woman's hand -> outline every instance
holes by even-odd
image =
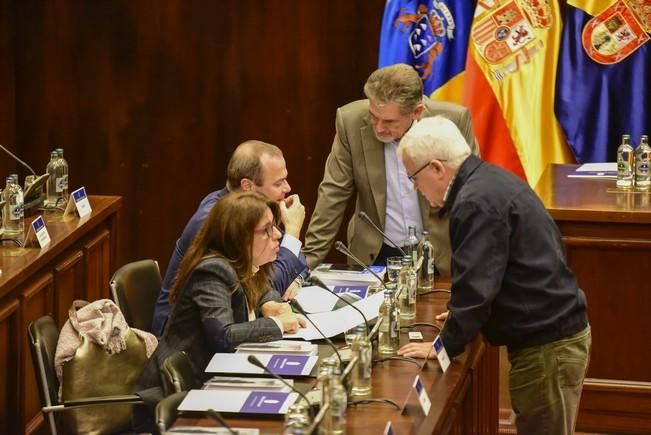
[[[432,350],[432,342],[426,342],[422,343],[410,343],[400,348],[397,353],[398,355],[403,356],[414,358],[425,358],[429,357],[431,359],[435,358],[436,354]]]
[[[285,313],[275,316],[283,325],[283,332],[292,333],[296,333],[300,327],[305,327],[307,321],[301,316],[299,316],[290,311],[289,313]]]
[[[282,303],[274,301],[269,301],[261,306],[261,312],[264,317],[278,316],[284,313],[291,313],[292,311],[290,306],[286,303]]]
[[[283,293],[282,299],[286,301],[293,299],[297,296],[301,289],[301,285],[300,281],[297,279],[292,282],[292,283],[287,289],[284,294]]]

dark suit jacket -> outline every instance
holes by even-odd
[[[233,352],[236,346],[244,342],[262,342],[282,339],[282,332],[273,319],[261,317],[260,308],[263,304],[272,300],[279,300],[277,293],[271,289],[261,298],[256,309],[256,320],[249,321],[244,292],[238,281],[235,271],[226,260],[216,257],[210,257],[205,259],[193,270],[174,308],[167,327],[156,350],[147,363],[134,389],[149,403],[153,404],[162,397],[160,370],[165,359],[174,352],[181,350],[186,352],[194,367],[197,383],[202,383],[207,377],[203,371],[215,352]]]
[[[168,265],[158,298],[155,305],[152,331],[156,336],[161,336],[171,310],[171,306],[169,302],[169,293],[179,266],[183,257],[214,205],[230,192],[224,188],[207,195],[201,202],[198,208],[187,224],[182,234],[177,241]],[[281,296],[295,279],[307,269],[305,257],[301,253],[298,258],[287,248],[281,247],[274,263],[274,273],[272,283],[273,287]]]

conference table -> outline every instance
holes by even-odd
[[[392,422],[394,434],[449,434],[496,434],[498,421],[498,349],[488,345],[479,335],[466,349],[465,353],[453,359],[447,371],[443,374],[436,360],[431,360],[422,367],[406,360],[390,360],[374,364],[373,368],[371,397],[389,399],[401,406],[399,410],[387,403],[367,403],[349,406],[347,410],[347,432],[352,434],[363,433],[382,433],[388,421]],[[408,331],[421,331],[425,341],[432,341],[436,336],[441,323],[434,319],[436,314],[445,311],[449,293],[435,292],[418,297],[416,320],[410,322],[401,320],[401,344],[408,343]],[[233,427],[259,428],[261,433],[281,433],[283,425],[283,419],[241,418],[226,415],[226,421]],[[426,416],[421,409],[414,394],[410,394],[414,380],[418,374],[431,401],[431,408]],[[198,417],[180,415],[174,426],[214,426],[214,421]],[[420,322],[431,324],[406,328],[408,324]],[[315,384],[314,378],[297,382]],[[343,340],[334,340],[338,347],[344,346]],[[437,289],[450,286],[437,283]]]

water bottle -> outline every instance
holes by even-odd
[[[23,192],[17,182],[17,175],[13,174],[6,178],[6,186],[3,192],[3,198],[6,202],[3,213],[4,234],[8,236],[14,236],[21,235],[24,230],[24,203]]]
[[[358,358],[357,364],[352,373],[352,381],[351,396],[357,398],[370,396],[372,388],[371,384],[372,366],[372,347],[367,335],[366,327],[360,324],[356,329],[356,333],[351,346],[352,352],[352,356]]]
[[[408,235],[404,242],[404,248],[405,254],[411,256],[411,257],[416,265],[418,261],[418,254],[417,250],[419,242],[416,233],[416,226],[411,224],[408,228]]]
[[[617,150],[617,179],[616,184],[617,188],[630,189],[633,187],[634,179],[634,152],[630,142],[630,135],[624,134],[622,136],[622,140]]]
[[[434,256],[433,247],[428,237],[429,235],[428,231],[423,230],[422,233],[422,238],[418,246],[418,255],[421,260],[421,266],[418,272],[418,289],[419,293],[424,291],[431,290],[434,285]]]
[[[321,401],[321,405],[328,404],[330,408],[325,415],[319,428],[319,434],[345,434],[346,418],[347,394],[340,377],[341,371],[339,367],[338,361],[332,358],[324,358],[319,367],[319,374],[317,379],[322,392]]]
[[[417,274],[410,256],[403,257],[402,266],[399,277],[399,313],[400,319],[414,319],[416,316],[416,304],[417,282]]]
[[[57,203],[58,196],[56,188],[56,168],[58,157],[58,153],[54,150],[50,152],[50,160],[46,167],[46,172],[49,176],[46,187],[46,206],[55,207]]]
[[[299,401],[289,406],[285,418],[285,422],[282,434],[285,435],[293,435],[304,434],[306,429],[310,426],[310,420],[309,411],[307,406],[304,401]]]
[[[378,340],[378,354],[384,357],[395,355],[399,344],[399,320],[398,311],[396,307],[394,296],[394,291],[395,285],[387,284],[384,294],[384,299],[379,310],[379,316],[382,322],[379,329]]]
[[[56,178],[56,191],[58,196],[57,200],[61,203],[66,203],[68,199],[69,186],[68,169],[68,164],[64,157],[64,152],[63,148],[58,148],[54,151],[56,151],[58,155]]]
[[[636,189],[647,191],[651,186],[651,177],[650,166],[651,148],[649,145],[647,135],[642,135],[638,146],[635,151],[635,185]]]

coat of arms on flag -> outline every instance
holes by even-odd
[[[628,56],[649,40],[648,32],[651,25],[651,0],[631,0],[629,5],[625,0],[619,0],[589,21],[584,28],[582,36],[582,43],[587,55],[596,62],[602,64],[611,64],[619,62]]]

